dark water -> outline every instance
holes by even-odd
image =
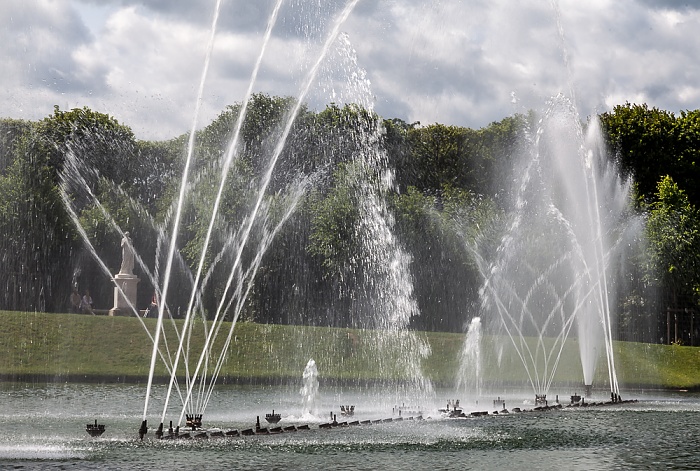
[[[641,399],[637,404],[463,419],[442,419],[437,413],[437,404],[424,405],[425,414],[433,419],[323,430],[317,428],[333,410],[339,414],[339,404],[356,404],[356,420],[392,417],[392,407],[379,391],[324,391],[319,408],[329,412],[319,419],[301,418],[299,390],[292,388],[221,387],[205,412],[205,425],[224,429],[253,427],[256,415],[262,416],[274,408],[284,416],[280,425],[310,423],[312,430],[276,435],[226,439],[159,441],[153,438],[153,427],[144,441],[138,440],[137,431],[143,411],[143,386],[104,385],[43,385],[3,384],[0,393],[0,419],[3,431],[0,437],[0,469],[281,469],[397,470],[418,469],[443,470],[536,469],[547,470],[644,469],[700,469],[700,395],[624,393]],[[96,419],[108,429],[101,438],[90,438],[85,432],[85,425]],[[156,426],[163,406],[156,390],[152,399],[150,426]],[[515,396],[507,398],[509,407],[529,407]],[[475,404],[463,404],[466,411],[486,409]]]

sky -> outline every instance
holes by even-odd
[[[37,120],[53,113],[54,104],[65,110],[83,106],[110,115],[131,128],[138,139],[168,139],[207,125],[229,105],[242,102],[251,84],[253,92],[300,98],[312,109],[321,111],[328,103],[357,103],[373,108],[380,116],[428,125],[433,123],[480,128],[518,112],[545,109],[550,98],[562,93],[571,99],[583,119],[627,102],[647,105],[674,112],[698,109],[700,102],[700,1],[669,0],[463,0],[358,0],[343,23],[341,12],[355,0],[283,0],[262,55],[264,37],[278,0],[220,0],[215,31],[214,22],[217,0],[1,0],[0,9],[0,117]],[[260,56],[260,70],[255,81],[250,80]],[[206,56],[210,62],[204,76]]]

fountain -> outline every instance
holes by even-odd
[[[512,408],[512,394],[493,400],[493,412],[467,410],[467,400],[449,399],[443,414],[417,424],[411,420],[439,411],[432,384],[424,375],[422,362],[431,354],[427,342],[410,328],[411,319],[418,314],[410,271],[410,257],[396,237],[393,217],[386,201],[394,181],[380,145],[382,130],[372,113],[371,92],[347,37],[338,30],[357,2],[352,0],[336,15],[295,97],[267,135],[262,137],[265,159],[253,177],[239,171],[245,148],[238,140],[255,81],[255,70],[218,162],[197,166],[196,110],[179,195],[164,220],[126,218],[129,225],[119,224],[117,210],[137,208],[133,200],[117,207],[103,197],[118,194],[118,202],[127,200],[122,189],[91,174],[88,157],[78,146],[70,149],[61,183],[63,201],[85,243],[105,275],[115,278],[115,312],[139,314],[133,286],[117,282],[136,265],[143,285],[154,286],[158,323],[140,321],[153,344],[144,401],[142,385],[52,385],[41,391],[36,384],[19,394],[20,408],[4,395],[11,412],[3,417],[9,431],[5,436],[20,441],[0,448],[5,458],[23,457],[25,442],[41,442],[39,456],[71,462],[120,462],[138,468],[158,463],[166,467],[203,466],[229,461],[233,449],[240,466],[326,467],[335,459],[351,456],[362,467],[449,467],[462,458],[481,468],[507,468],[516,459],[530,460],[534,454],[558,468],[570,467],[573,455],[577,465],[594,469],[616,461],[628,465],[664,462],[682,468],[690,456],[673,445],[686,442],[700,406],[681,395],[668,404],[654,399],[632,425],[617,407],[597,416],[595,431],[580,413],[559,421],[548,398],[566,341],[579,345],[585,396],[591,395],[597,363],[603,355],[607,363],[611,404],[621,404],[612,339],[616,260],[628,235],[626,209],[628,188],[609,165],[596,120],[582,126],[571,97],[554,97],[531,132],[524,132],[511,213],[496,250],[492,254],[478,244],[471,248],[482,275],[481,304],[468,326],[457,373],[457,391],[477,399],[494,384],[483,379],[499,372],[484,371],[485,357],[495,351],[505,371],[505,352],[513,349],[535,395],[535,409]],[[363,354],[369,371],[396,371],[396,381],[357,388],[342,383],[333,394],[320,394],[317,362],[309,359],[302,376],[300,420],[310,422],[341,405],[341,423],[332,411],[330,420],[303,436],[308,424],[266,428],[250,409],[264,403],[268,424],[287,423],[277,411],[298,405],[299,396],[274,386],[229,389],[217,387],[222,365],[235,357],[236,344],[260,342],[260,348],[273,350],[280,345],[262,345],[260,338],[238,338],[239,320],[269,249],[311,189],[326,182],[326,163],[294,172],[286,159],[295,152],[293,131],[305,99],[333,47],[353,68],[350,93],[362,122],[343,149],[350,155],[336,178],[343,179],[358,217],[351,230],[357,253],[342,270],[338,289],[350,289],[343,281],[354,275],[353,318],[334,347],[348,364]],[[134,236],[133,258],[115,275],[101,256],[90,231],[81,226],[80,204],[91,203],[94,216],[106,220],[109,231],[125,241]],[[46,421],[47,405],[57,403],[66,409],[56,413],[64,424],[84,424],[84,408],[98,409],[110,428],[110,441],[77,442],[74,436],[46,426],[36,430],[34,418]],[[193,255],[180,245],[182,219],[197,219],[204,250]],[[163,407],[154,436],[164,441],[137,443],[133,439],[136,415],[143,406],[139,438],[147,437],[149,411]],[[224,208],[223,196],[231,187],[242,195],[240,208]],[[156,247],[139,247],[139,236],[147,230],[155,234]],[[304,362],[308,357],[303,340],[287,338]],[[664,437],[646,431],[638,424],[652,424],[663,423]],[[166,371],[167,388],[154,387],[158,366]],[[573,393],[570,406],[581,407],[597,404]],[[92,437],[101,435],[106,427],[96,422],[85,429]],[[280,0],[271,13],[265,43],[276,23]],[[225,272],[224,285],[212,286],[215,271]],[[379,418],[387,403],[396,405],[391,418]],[[184,441],[188,438],[213,438],[204,445]],[[44,445],[59,443],[67,457]],[[537,414],[537,430],[527,416],[519,412]],[[638,454],[642,446],[652,449],[646,460]],[[214,309],[204,309],[206,298],[215,298]],[[164,427],[166,413],[180,416]],[[314,356],[325,375],[326,359]],[[182,308],[177,324],[167,314],[178,312]],[[420,407],[405,404],[402,400],[420,401]],[[100,193],[88,180],[100,180]],[[507,419],[491,419],[495,414],[509,414]],[[598,430],[616,430],[614,438]],[[185,303],[172,301],[184,292]],[[238,426],[224,432],[221,424]],[[213,168],[218,178],[207,180]],[[199,95],[205,84],[205,65]]]
[[[468,328],[463,347],[461,357],[461,369],[458,375],[457,384],[457,391],[473,396],[477,398],[481,396],[483,383],[482,378],[482,355],[481,351],[482,333],[481,318],[475,316],[471,321]]]
[[[613,394],[620,394],[612,345],[614,282],[621,268],[616,264],[634,225],[629,214],[629,183],[620,179],[603,144],[598,122],[594,118],[583,128],[578,114],[570,99],[561,95],[552,99],[532,133],[525,131],[519,164],[515,171],[512,214],[497,250],[490,255],[473,247],[483,277],[481,315],[490,333],[509,340],[524,369],[535,396],[536,404],[546,404],[546,396],[553,382],[565,343],[574,336],[578,343],[585,389],[590,392],[602,343],[608,370],[608,384]]]
[[[295,98],[267,139],[261,173],[248,183],[249,190],[240,219],[222,224],[221,203],[226,187],[236,180],[242,150],[239,141],[259,68],[283,1],[279,0],[273,8],[247,92],[217,168],[214,196],[199,216],[206,222],[195,272],[189,273],[177,245],[183,213],[192,200],[205,200],[212,195],[199,193],[204,174],[190,175],[197,156],[194,151],[198,112],[195,108],[179,192],[165,223],[147,222],[148,230],[157,233],[158,248],[154,266],[150,266],[132,245],[128,230],[119,226],[85,179],[99,180],[99,175],[86,176],[87,158],[80,149],[71,147],[61,181],[64,203],[96,260],[102,262],[87,233],[80,226],[77,202],[91,202],[127,244],[128,266],[115,276],[115,310],[135,313],[135,282],[128,286],[121,282],[137,263],[156,292],[158,319],[154,330],[148,332],[153,344],[140,436],[145,437],[153,377],[159,359],[170,377],[158,429],[162,431],[171,397],[178,397],[182,403],[177,426],[184,422],[193,429],[201,428],[203,415],[234,337],[236,325],[265,254],[310,188],[326,177],[324,167],[291,171],[284,161],[291,134],[303,104],[332,48],[345,68],[354,67],[347,94],[356,104],[357,120],[342,177],[356,205],[355,255],[340,275],[353,279],[353,326],[366,338],[364,345],[374,351],[365,355],[374,371],[396,370],[393,404],[407,398],[423,404],[433,396],[433,386],[423,375],[421,363],[431,353],[426,341],[408,328],[412,318],[418,314],[410,271],[410,258],[395,236],[393,215],[387,206],[386,195],[393,187],[393,176],[380,142],[382,129],[373,113],[372,92],[347,37],[338,31],[358,1],[351,1],[337,14]],[[623,220],[627,191],[607,163],[597,124],[593,121],[584,133],[574,106],[564,97],[553,98],[533,134],[524,132],[520,178],[513,190],[513,217],[493,258],[472,247],[483,277],[481,314],[469,326],[457,376],[458,390],[479,397],[483,389],[481,330],[501,338],[510,338],[539,403],[546,400],[564,344],[575,324],[586,390],[590,392],[601,337],[607,358],[611,390],[619,395],[612,348],[610,303],[613,259],[625,233]],[[183,324],[170,339],[163,338],[176,275],[180,289],[189,291]],[[211,56],[221,2],[217,2],[198,94],[201,98]],[[216,309],[205,318],[202,299],[216,289]],[[202,344],[195,347],[191,341],[197,317],[204,319]],[[304,394],[303,413],[317,413],[313,399],[318,387]],[[207,284],[215,270],[228,274],[225,285],[213,287]],[[305,389],[316,380],[313,372],[304,372]],[[283,177],[276,174],[281,161],[286,173]],[[177,378],[184,368],[185,384]],[[212,256],[215,238],[220,240]],[[310,359],[307,370],[316,368]],[[233,321],[223,330],[225,320]],[[601,212],[599,201],[607,205]],[[104,263],[102,269],[112,277]]]
[[[337,12],[317,55],[308,70],[297,95],[269,136],[260,137],[267,143],[262,150],[266,160],[260,174],[247,183],[245,210],[238,221],[225,221],[220,214],[223,195],[233,179],[243,179],[235,173],[243,150],[239,140],[259,67],[283,1],[279,0],[273,9],[247,94],[240,108],[222,159],[218,164],[218,190],[199,216],[206,221],[202,247],[194,273],[188,272],[178,244],[184,213],[193,202],[210,200],[208,193],[210,173],[191,175],[196,164],[195,140],[199,108],[213,48],[221,1],[217,2],[197,99],[178,195],[164,225],[147,219],[144,230],[154,232],[158,243],[155,264],[150,266],[131,242],[128,231],[121,227],[86,180],[87,155],[78,148],[70,148],[61,178],[61,193],[65,205],[85,243],[105,274],[113,277],[81,224],[78,203],[93,205],[114,231],[127,241],[128,267],[115,276],[115,313],[140,313],[135,304],[135,282],[128,286],[120,280],[131,272],[135,263],[154,288],[158,316],[154,331],[146,329],[153,345],[139,436],[143,438],[148,432],[147,417],[156,367],[162,363],[170,376],[157,434],[161,437],[171,397],[178,397],[182,404],[177,426],[184,421],[193,430],[201,428],[203,416],[235,335],[236,322],[244,308],[262,260],[277,234],[293,214],[300,200],[314,183],[323,179],[328,166],[320,164],[313,170],[285,168],[281,176],[277,169],[287,156],[290,136],[307,97],[330,51],[337,47],[342,60],[356,68],[354,52],[346,37],[339,34],[339,29],[358,1],[351,0]],[[422,373],[420,363],[429,353],[428,343],[408,329],[410,319],[418,313],[408,266],[410,259],[396,239],[393,219],[386,202],[386,194],[393,184],[386,157],[378,144],[382,131],[378,117],[372,113],[371,90],[360,69],[348,87],[359,115],[364,117],[364,127],[356,130],[348,157],[346,180],[359,204],[356,234],[359,247],[349,271],[362,273],[357,279],[354,327],[367,336],[375,371],[397,370],[396,394],[405,397],[424,397],[432,393],[432,386]],[[177,282],[180,290],[187,289],[190,295],[183,313],[184,323],[178,327],[172,320],[173,286]],[[201,299],[216,290],[217,303],[214,312],[205,313]],[[206,285],[215,271],[229,273],[225,285],[213,287]],[[192,340],[199,317],[204,339],[198,346]],[[167,318],[174,334],[166,335]],[[220,241],[212,257],[214,239]],[[100,175],[91,175],[98,182]]]
[[[308,416],[317,417],[318,415],[319,388],[318,377],[318,372],[316,364],[314,360],[310,359],[305,367],[302,378],[303,380],[303,385],[300,391],[302,398],[301,418]]]
[[[105,432],[106,428],[104,424],[98,424],[97,418],[92,425],[90,422],[86,426],[86,432],[92,437],[99,437]]]

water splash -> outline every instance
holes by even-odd
[[[552,384],[564,347],[572,331],[578,339],[584,383],[590,385],[594,379],[600,341],[605,345],[609,384],[613,392],[619,392],[612,346],[614,319],[610,304],[615,292],[614,275],[621,268],[615,264],[631,227],[636,227],[628,211],[630,184],[619,177],[604,146],[599,124],[595,118],[589,122],[585,133],[572,102],[561,94],[550,101],[533,135],[525,132],[518,176],[514,181],[512,212],[499,245],[491,255],[478,247],[473,248],[478,267],[484,279],[481,289],[481,318],[485,320],[489,332],[509,339],[536,394],[546,394]]]
[[[162,226],[153,228],[158,232],[154,273],[140,260],[139,265],[155,288],[160,301],[158,319],[154,333],[148,332],[153,344],[143,417],[145,424],[157,356],[161,357],[171,377],[161,418],[163,424],[173,387],[183,403],[179,424],[187,411],[200,413],[206,408],[219,372],[225,360],[237,319],[244,307],[260,264],[275,235],[290,216],[311,183],[312,178],[294,176],[285,179],[284,189],[271,196],[268,189],[294,123],[334,44],[342,57],[348,95],[345,99],[355,97],[361,112],[369,116],[370,126],[354,134],[356,152],[351,156],[360,215],[355,234],[361,245],[355,262],[363,267],[366,274],[358,295],[367,308],[357,326],[373,339],[368,343],[374,351],[370,356],[377,362],[373,367],[378,371],[389,369],[395,372],[402,399],[416,391],[421,394],[432,391],[432,386],[421,371],[421,362],[430,352],[427,342],[409,330],[410,319],[418,313],[409,267],[410,258],[400,246],[394,234],[394,221],[386,203],[386,195],[393,185],[393,175],[387,168],[387,157],[381,149],[381,120],[372,113],[372,93],[365,73],[357,67],[357,59],[346,35],[340,35],[340,28],[359,1],[351,0],[334,17],[324,42],[281,126],[268,139],[275,143],[261,178],[249,186],[254,196],[249,212],[234,231],[223,235],[224,247],[215,256],[207,274],[203,270],[205,254],[217,216],[220,198],[230,167],[237,157],[237,137],[245,117],[246,106],[265,47],[264,43],[231,141],[222,164],[221,184],[209,218],[209,227],[196,274],[192,276],[181,259],[177,247],[180,222],[186,200],[198,187],[200,176],[189,177],[194,155],[195,126],[216,30],[220,0],[216,7],[187,153],[187,158],[177,199]],[[164,323],[169,291],[175,289],[172,280],[175,264],[181,264],[191,294],[184,325],[181,330],[171,321],[178,346],[174,353],[169,348]],[[201,298],[214,267],[225,261],[231,266],[223,292],[217,292],[218,304],[211,323],[204,315]],[[201,314],[205,340],[199,351],[191,347],[194,314]],[[185,365],[185,392],[180,391],[176,374],[182,374],[180,363]],[[269,22],[266,39],[270,33],[282,0],[279,0]],[[233,319],[227,334],[222,328],[222,322],[230,311]],[[72,190],[63,191],[65,205],[70,207]],[[88,196],[92,204],[102,207],[95,194]],[[112,229],[121,234],[122,230],[113,220]],[[190,364],[190,354],[196,355],[196,366]],[[165,268],[161,278],[160,265],[163,255]],[[80,226],[77,214],[73,221]],[[93,254],[99,262],[99,256],[93,249]],[[112,220],[106,210],[105,219]],[[102,264],[106,275],[110,271]]]
[[[477,398],[481,396],[483,384],[482,365],[482,325],[480,317],[474,317],[471,321],[468,328],[463,347],[461,357],[461,368],[458,376],[457,387],[457,392],[463,392]]]
[[[198,289],[211,239],[226,183],[238,146],[241,128],[246,117],[248,107],[257,75],[283,0],[278,0],[270,16],[260,52],[256,61],[236,124],[234,132],[225,155],[224,162],[222,167],[220,185],[213,205],[209,224],[203,245],[191,295],[186,311],[182,332],[190,332],[189,327],[192,319],[195,302],[198,297]],[[172,373],[170,380],[161,418],[161,423],[164,422],[172,389],[177,377]],[[186,336],[182,335],[176,352],[173,371],[176,373],[180,358],[184,355],[184,349]],[[230,342],[232,327],[226,343]],[[220,362],[219,364],[215,376],[220,372]],[[205,407],[206,402],[198,407]],[[217,2],[217,16],[219,6]]]
[[[319,398],[319,391],[318,372],[316,362],[312,359],[310,359],[307,364],[302,375],[303,385],[300,391],[302,397],[301,418],[316,418],[319,414],[318,408]]]
[[[167,299],[171,279],[170,274],[172,270],[174,256],[177,249],[177,241],[183,205],[188,184],[189,174],[192,162],[196,129],[198,122],[202,98],[214,43],[221,4],[221,0],[217,0],[212,21],[211,32],[206,51],[204,64],[199,86],[191,130],[188,141],[187,156],[180,186],[177,208],[175,215],[164,275],[164,280],[161,299]],[[143,420],[145,424],[148,408],[156,362],[157,354],[162,327],[163,318],[165,311],[165,303],[160,303],[148,378],[144,403]],[[177,372],[173,370],[173,376]]]
[[[314,81],[317,73],[331,46],[339,34],[339,30],[356,5],[358,0],[354,0],[349,2],[336,19],[316,61],[308,72],[294,105],[288,114],[287,122],[278,140],[273,153],[270,158],[267,169],[264,175],[258,192],[258,196],[254,206],[247,218],[241,235],[235,260],[215,314],[214,321],[215,325],[222,318],[222,314],[230,304],[227,297],[231,288],[238,292],[242,289],[240,283],[233,287],[238,274],[243,249],[248,243],[253,225],[256,221],[263,205],[266,192],[271,181],[273,172],[285,146],[295,120]],[[217,337],[211,333],[219,331],[213,329],[207,337],[205,347],[197,363],[193,377],[197,378],[208,357],[208,348]],[[180,423],[183,418],[191,397],[194,384],[194,380],[188,388],[183,409],[180,415]],[[243,304],[239,298],[238,304],[241,308],[236,311],[230,330],[232,332]],[[250,287],[245,292],[249,291]]]
[[[395,220],[387,205],[387,194],[394,189],[394,175],[388,163],[388,157],[381,144],[384,132],[380,119],[373,112],[374,106],[371,86],[365,71],[357,66],[357,56],[347,36],[342,35],[340,41],[348,88],[358,106],[354,111],[362,118],[354,130],[354,165],[347,167],[346,182],[354,191],[359,214],[354,236],[359,242],[348,271],[362,274],[353,311],[357,312],[355,322],[368,340],[364,344],[375,351],[369,356],[374,371],[393,371],[396,379],[396,403],[406,399],[421,403],[434,394],[433,386],[422,370],[422,361],[430,355],[430,347],[425,338],[409,329],[411,319],[419,314],[410,269],[411,257],[400,244],[395,235]]]

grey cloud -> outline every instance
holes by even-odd
[[[212,0],[80,0],[101,7],[112,5],[116,8],[136,6],[145,9],[156,15],[176,21],[189,23],[208,28],[212,22],[216,1]],[[271,0],[231,0],[222,2],[217,27],[226,30],[241,32],[259,31],[265,27],[275,2]]]
[[[388,119],[397,118],[406,121],[410,121],[409,117],[410,113],[410,108],[405,101],[394,95],[385,94],[377,102],[375,106],[375,111],[381,116]]]
[[[687,10],[700,10],[700,4],[695,0],[690,1],[686,0],[637,0],[640,4],[655,10],[667,9],[680,11]]]
[[[319,2],[310,2],[306,0],[294,0],[283,2],[274,32],[275,35],[287,37],[291,36],[302,37],[318,35],[325,30],[328,18],[340,9],[345,2],[341,0],[334,0]],[[155,14],[177,21],[185,22],[207,28],[211,25],[216,4],[216,0],[82,0],[100,6],[110,3],[117,7],[135,6],[144,8]],[[251,32],[259,33],[265,30],[276,2],[275,0],[231,0],[222,2],[216,30],[233,32],[240,34]]]
[[[621,3],[610,0],[603,9],[590,7],[585,2],[561,1],[559,15],[566,42],[562,43],[557,32],[557,14],[548,2],[484,2],[449,0],[361,0],[342,29],[351,41],[347,50],[332,51],[306,101],[318,108],[333,100],[374,99],[376,112],[386,117],[479,127],[526,107],[541,107],[551,95],[567,91],[571,80],[584,113],[620,100],[646,98],[652,105],[671,110],[697,107],[700,41],[694,33],[700,20],[700,10],[675,1],[654,2],[643,0]],[[15,96],[30,95],[39,88],[47,91],[34,101],[53,100],[63,92],[67,103],[82,103],[92,90],[90,104],[123,119],[126,124],[156,136],[187,129],[192,113],[183,103],[192,100],[202,65],[202,52],[216,0],[66,0],[59,2],[0,2],[0,59],[5,67],[0,90],[0,106],[7,108]],[[332,22],[346,1],[286,0],[279,17],[254,91],[277,95],[294,95],[327,34]],[[218,25],[219,49],[215,49],[205,91],[207,116],[242,98],[275,0],[224,0]],[[364,68],[371,85],[369,92],[350,75]],[[81,18],[102,20],[109,12],[112,23],[84,26]],[[98,6],[97,13],[79,11],[86,4]],[[521,100],[515,108],[511,103],[510,92],[515,91]],[[126,6],[135,6],[134,11],[119,11]],[[182,35],[172,29],[185,25]],[[568,52],[569,69],[562,58]],[[47,103],[44,113],[50,111],[53,103]],[[357,51],[356,65],[351,50]]]
[[[78,68],[72,53],[79,47],[89,44],[93,39],[89,30],[73,7],[62,3],[53,4],[53,10],[42,9],[36,2],[6,2],[3,6],[3,23],[0,29],[0,41],[4,46],[0,56],[4,56],[3,63],[16,65],[14,71],[5,72],[16,74],[15,78],[35,88],[47,88],[56,93],[80,92],[89,89],[98,89],[102,86],[100,81],[87,82],[78,73]]]

